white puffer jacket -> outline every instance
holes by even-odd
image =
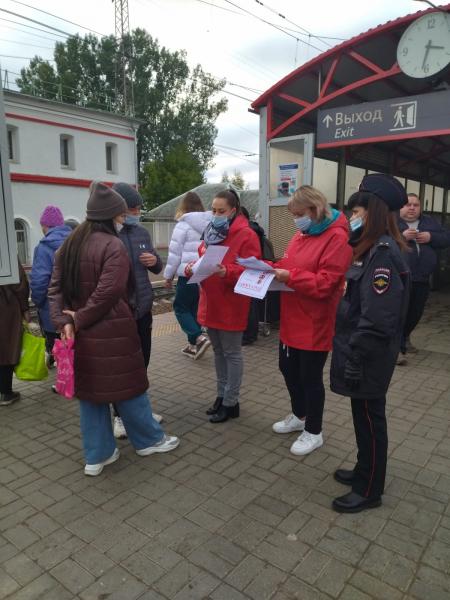
[[[185,268],[188,263],[195,261],[199,258],[198,251],[201,236],[208,223],[211,221],[212,214],[209,210],[205,212],[194,212],[186,213],[181,216],[173,231],[169,247],[169,251],[167,263],[164,273],[164,278],[171,280],[176,275],[185,276]]]

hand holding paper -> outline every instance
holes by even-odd
[[[211,245],[206,248],[205,254],[192,266],[193,276],[188,280],[188,284],[199,283],[210,276],[222,270],[218,268],[229,248],[225,246],[217,245]]]

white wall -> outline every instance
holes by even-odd
[[[115,115],[69,105],[60,104],[30,97],[5,93],[5,112],[15,116],[6,116],[6,123],[17,128],[18,158],[9,162],[11,176],[14,217],[22,220],[27,224],[29,263],[32,258],[34,248],[42,235],[39,223],[40,215],[47,204],[58,205],[66,219],[72,218],[80,222],[84,220],[89,188],[69,185],[14,181],[14,175],[41,176],[74,180],[83,180],[87,183],[95,179],[111,182],[124,181],[131,184],[137,184],[133,123]],[[60,157],[60,138],[61,134],[73,137],[73,168],[62,167]],[[116,173],[106,171],[106,143],[117,145]],[[57,125],[18,118],[19,116],[51,122]],[[103,133],[69,128],[67,125],[99,131]],[[132,139],[125,139],[109,134],[118,134]]]

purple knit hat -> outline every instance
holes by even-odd
[[[64,218],[62,213],[60,209],[53,205],[48,205],[44,210],[40,218],[40,224],[49,227],[64,226]]]

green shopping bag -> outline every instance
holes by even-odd
[[[18,379],[28,381],[41,381],[48,377],[48,370],[45,361],[45,338],[33,335],[27,328],[24,328],[22,336],[22,345],[20,361],[15,368],[15,374]]]

